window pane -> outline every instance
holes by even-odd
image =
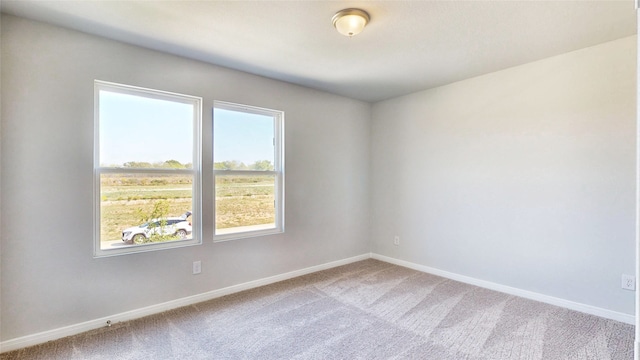
[[[100,199],[101,208],[100,239],[100,246],[101,250],[151,243],[181,240],[192,238],[192,193],[193,175],[124,174],[101,174],[100,179],[101,186]]]
[[[99,95],[99,117],[100,167],[164,168],[192,168],[193,156],[194,105],[174,101],[164,100],[100,90]]]
[[[224,109],[214,108],[214,169],[219,170],[274,170],[274,120],[273,116],[262,115]]]
[[[216,235],[231,233],[275,228],[275,207],[274,203],[275,197],[275,175],[254,176],[236,175],[216,175],[215,183],[216,195]]]

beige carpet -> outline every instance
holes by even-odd
[[[374,260],[367,260],[133,321],[25,349],[3,354],[0,359],[320,359],[431,359],[435,360],[560,359],[633,360],[634,326],[588,315],[468,285]]]

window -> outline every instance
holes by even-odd
[[[215,102],[213,119],[215,208],[215,241],[284,232],[284,189],[283,128],[284,114],[280,111],[271,110],[222,102]]]
[[[200,168],[200,144],[201,98],[104,82],[95,81],[94,193],[95,199],[94,256],[106,256],[192,245],[201,243],[200,211],[201,207]]]

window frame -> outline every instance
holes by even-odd
[[[94,191],[94,239],[93,243],[94,251],[94,258],[106,257],[176,248],[202,244],[202,189],[201,152],[202,146],[201,142],[202,120],[202,98],[194,96],[98,80],[94,80],[94,156],[93,161]],[[192,105],[194,109],[193,116],[193,157],[191,169],[127,168],[123,167],[100,167],[100,91],[105,91],[160,100],[171,101]],[[100,180],[102,174],[131,174],[174,175],[184,174],[193,176],[192,189],[192,238],[188,239],[128,246],[115,249],[101,249],[101,185]]]
[[[213,234],[214,242],[219,242],[254,237],[278,234],[285,232],[285,200],[284,191],[285,187],[284,130],[284,111],[277,110],[216,100],[213,105],[212,112],[212,117],[214,124],[216,120],[214,113],[216,109],[220,109],[272,117],[274,126],[274,171],[267,170],[263,171],[255,170],[216,170],[214,165],[215,161],[215,134],[213,134],[215,126],[212,126],[212,149],[213,187]],[[262,229],[243,231],[221,234],[217,234],[216,213],[216,176],[229,176],[231,175],[253,176],[266,175],[273,175],[275,178],[274,190],[275,212],[274,228]]]

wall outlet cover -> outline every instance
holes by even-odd
[[[622,289],[633,291],[637,290],[636,289],[636,277],[631,275],[623,274],[622,277]]]
[[[193,264],[193,274],[200,274],[201,272],[201,261],[194,261]]]

